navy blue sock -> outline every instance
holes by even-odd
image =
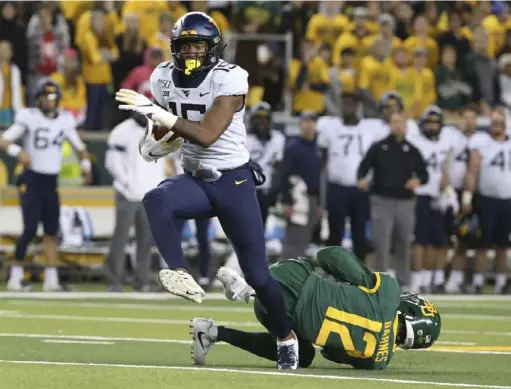
[[[148,218],[152,235],[159,251],[170,269],[182,268],[186,268],[184,254],[181,245],[181,233],[184,221],[175,218],[165,202],[155,197],[146,195],[143,200],[143,204]]]
[[[290,319],[287,315],[285,303],[280,286],[278,284],[270,275],[266,282],[262,287],[254,288],[257,297],[268,313],[272,317],[274,324],[274,328],[271,329],[274,336],[280,339],[282,339],[288,336],[292,330],[292,324]]]

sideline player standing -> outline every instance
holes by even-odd
[[[283,158],[286,141],[284,134],[282,132],[272,129],[273,125],[271,107],[267,102],[259,102],[251,111],[249,132],[247,135],[247,147],[249,151],[251,159],[260,165],[266,177],[266,182],[256,190],[264,226],[266,222],[268,214],[268,209],[273,201],[271,191],[273,178]]]
[[[365,263],[366,251],[366,242],[365,229],[366,223],[369,218],[369,194],[357,188],[357,170],[364,156],[370,147],[377,139],[375,133],[367,130],[366,125],[366,120],[358,118],[359,98],[357,94],[344,92],[342,96],[342,117],[327,116],[319,119],[317,125],[319,134],[318,142],[322,150],[323,165],[326,165],[328,186],[327,193],[327,206],[330,235],[326,245],[333,246],[340,245],[344,237],[346,218],[350,218],[353,251],[358,258]]]
[[[168,292],[200,303],[204,297],[204,291],[187,272],[179,232],[175,226],[179,219],[217,216],[236,253],[245,278],[269,313],[277,322],[274,335],[277,339],[277,368],[282,369],[296,369],[298,365],[298,343],[287,315],[281,289],[269,273],[266,259],[264,230],[256,193],[256,185],[265,182],[260,167],[249,162],[249,155],[246,145],[246,130],[243,120],[246,96],[248,92],[247,71],[219,59],[223,47],[220,32],[213,19],[201,12],[191,12],[180,18],[174,25],[171,41],[173,60],[159,65],[151,75],[151,91],[157,104],[131,90],[120,90],[115,98],[123,104],[120,109],[137,111],[160,123],[172,131],[157,142],[149,133],[142,148],[142,156],[147,160],[155,159],[169,153],[170,146],[166,143],[172,132],[186,139],[181,149],[184,174],[165,181],[156,188],[147,193],[143,201],[157,247],[170,268],[160,271],[159,280]]]
[[[24,229],[16,244],[15,255],[15,263],[11,268],[8,284],[8,289],[12,291],[30,291],[30,287],[23,280],[23,264],[28,246],[37,233],[38,224],[42,221],[44,229],[43,252],[47,260],[43,291],[58,291],[67,288],[60,284],[56,267],[58,258],[58,247],[57,234],[59,230],[60,203],[57,188],[58,176],[61,170],[62,160],[61,145],[66,138],[80,155],[82,171],[86,174],[86,180],[90,180],[91,164],[85,147],[76,130],[76,121],[71,113],[59,109],[61,93],[59,86],[51,79],[43,79],[38,85],[35,95],[36,108],[25,108],[18,113],[12,126],[5,132],[0,140],[0,148],[6,150],[7,154],[18,159],[25,168],[18,180]],[[13,142],[22,137],[25,144],[23,148]]]
[[[444,269],[446,253],[445,254],[446,238],[445,217],[439,206],[439,199],[445,189],[449,186],[448,171],[451,149],[451,141],[444,128],[444,120],[442,111],[436,106],[430,106],[424,112],[420,121],[420,135],[410,139],[411,143],[415,145],[422,155],[426,165],[429,177],[428,182],[418,187],[415,191],[417,198],[415,213],[414,243],[412,249],[412,290],[418,292],[423,290],[429,291],[432,283],[439,286],[444,284],[443,271],[435,274],[435,269]],[[441,276],[441,279],[434,278],[435,275]]]
[[[478,250],[472,286],[473,292],[481,293],[484,286],[484,277],[487,261],[487,251],[495,247],[495,269],[496,273],[495,284],[495,294],[506,293],[507,263],[507,251],[511,246],[511,139],[506,133],[506,118],[505,113],[495,108],[492,113],[489,133],[481,132],[472,136],[469,142],[470,153],[468,170],[465,182],[465,190],[462,196],[463,210],[468,214],[472,209],[472,198],[477,187],[480,194],[480,204],[478,211],[482,234],[480,251]]]

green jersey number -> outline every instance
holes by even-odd
[[[335,333],[339,335],[341,341],[344,349],[349,356],[356,358],[371,358],[375,353],[378,341],[375,334],[380,333],[383,327],[381,322],[374,321],[364,317],[336,309],[332,307],[328,307],[326,315],[316,340],[314,343],[320,347],[324,347],[331,333]],[[366,344],[364,350],[356,350],[347,325],[357,326],[367,330],[364,334],[363,339]]]

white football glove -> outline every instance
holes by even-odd
[[[151,120],[157,121],[166,127],[170,129],[173,127],[178,118],[176,116],[155,104],[150,101],[147,97],[134,91],[127,89],[121,89],[116,94],[116,101],[123,103],[123,105],[119,105],[119,109],[137,112],[145,116]]]
[[[155,140],[152,133],[153,129],[154,121],[149,118],[146,132],[139,142],[139,151],[143,159],[148,162],[153,162],[160,158],[177,151],[180,149],[183,143],[183,138],[178,138],[170,142],[167,140],[174,134],[171,130],[161,140]]]

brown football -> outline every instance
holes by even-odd
[[[155,140],[159,140],[163,138],[163,137],[171,130],[166,127],[160,124],[155,122],[152,129],[153,136]],[[180,137],[177,134],[173,134],[167,142],[171,142],[175,140]]]

